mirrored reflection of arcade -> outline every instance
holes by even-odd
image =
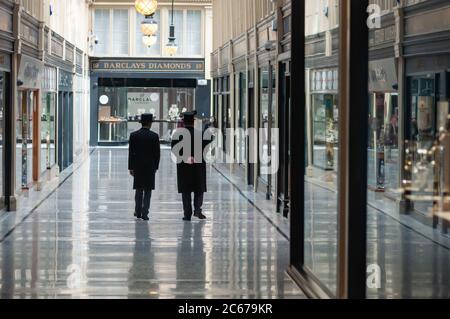
[[[194,62],[145,63],[149,68],[144,72],[134,72],[123,70],[109,70],[108,72],[104,69],[99,72],[93,72],[98,76],[93,84],[91,119],[91,144],[103,146],[114,146],[127,145],[130,134],[141,127],[140,122],[141,114],[150,113],[154,115],[152,130],[160,135],[162,143],[170,143],[172,132],[177,126],[183,112],[197,110],[199,118],[208,119],[210,115],[210,82],[204,79],[204,62]],[[151,68],[159,64],[160,70],[156,73]],[[178,67],[183,69],[179,72],[169,70]],[[121,63],[122,66],[129,66],[134,64]],[[112,64],[105,63],[97,65],[107,66]]]
[[[433,227],[444,233],[450,233],[450,220],[449,216],[450,206],[450,123],[449,101],[445,94],[440,93],[441,87],[445,88],[448,84],[448,75],[443,77],[439,74],[430,73],[423,75],[416,75],[408,77],[407,82],[408,99],[407,104],[407,115],[409,119],[405,125],[406,137],[405,144],[404,177],[402,184],[405,193],[404,195],[409,213],[417,217],[430,217],[427,223],[431,222]]]

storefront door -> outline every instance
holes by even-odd
[[[73,93],[69,92],[59,92],[58,115],[58,134],[59,138],[58,143],[58,164],[61,171],[62,171],[69,167],[73,162]]]

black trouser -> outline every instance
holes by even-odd
[[[183,204],[184,214],[186,218],[191,218],[193,214],[192,207],[192,193],[183,193],[182,196],[183,200]],[[203,192],[198,192],[194,193],[194,210],[195,214],[201,214],[202,210],[204,194]]]
[[[148,189],[136,189],[135,202],[136,203],[135,210],[136,215],[138,218],[143,217],[148,217],[149,214],[150,204],[152,194],[152,190],[150,188]]]

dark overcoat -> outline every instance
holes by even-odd
[[[148,129],[142,129],[131,134],[129,145],[129,170],[134,171],[134,182],[133,189],[148,189],[155,190],[155,175],[159,168],[160,160],[160,142],[158,134],[155,133]]]
[[[207,193],[207,183],[206,164],[205,160],[202,155],[202,161],[198,163],[190,164],[183,161],[177,165],[177,171],[178,193]],[[195,148],[194,144],[195,134],[201,134],[198,136],[203,136],[202,131],[197,131],[192,127],[186,127],[185,129],[189,130],[191,137],[191,156],[194,157],[194,152]],[[212,142],[210,141],[202,139],[202,150],[204,151],[207,146]],[[178,139],[176,138],[172,140],[172,148],[182,141],[182,136]],[[186,158],[185,153],[184,155],[183,150],[179,155],[184,158]],[[172,154],[176,157],[178,157],[178,154]]]

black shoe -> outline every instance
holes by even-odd
[[[147,216],[143,216],[141,219],[145,221],[149,221],[149,217]]]
[[[188,219],[188,217],[184,217],[183,220],[184,221],[190,222],[191,220],[190,216]]]
[[[137,219],[141,219],[142,217],[140,214],[134,213],[134,215]]]
[[[202,220],[205,220],[207,217],[201,213],[198,213],[194,215],[196,217]]]

